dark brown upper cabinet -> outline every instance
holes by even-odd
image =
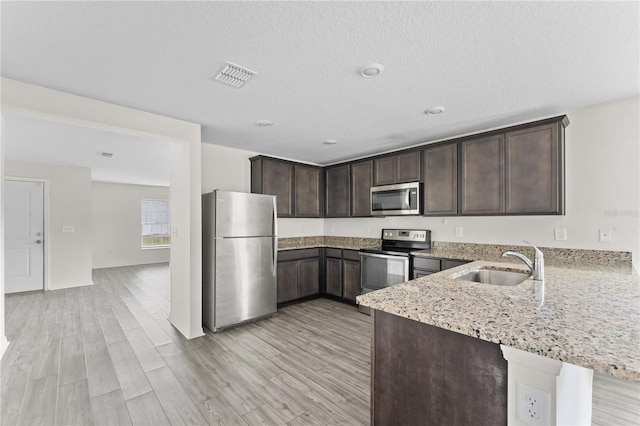
[[[323,177],[323,168],[263,156],[251,157],[251,193],[277,195],[277,209],[278,217],[323,217],[323,208],[322,204],[324,196]]]
[[[414,150],[374,159],[374,186],[408,182],[421,181],[421,150]]]
[[[423,178],[424,216],[435,216],[458,215],[458,192],[457,188],[458,178],[458,163],[457,159],[458,143],[447,143],[447,144],[430,147],[426,147],[423,152]]]
[[[299,164],[295,164],[294,169],[295,181],[294,179],[295,189],[295,217],[322,217],[324,213],[323,208],[324,191],[323,184],[323,169],[319,167],[310,166]]]
[[[537,122],[505,129],[501,133],[495,132],[489,136],[475,139],[466,139],[460,143],[460,158],[459,189],[460,215],[493,215],[497,214],[524,215],[564,214],[564,129],[568,123],[566,116],[562,116]]]
[[[460,182],[460,213],[464,215],[488,215],[504,213],[504,140],[502,135],[493,136],[465,141],[460,144],[461,161]]]
[[[277,195],[277,211],[278,217],[294,217],[294,165],[293,163],[261,156],[251,158],[251,192],[254,193]]]
[[[371,204],[370,189],[373,184],[373,161],[370,160],[351,163],[351,217],[362,217],[371,216]]]
[[[325,177],[326,191],[325,204],[326,208],[325,213],[325,217],[348,217],[350,214],[350,164],[328,167],[325,170]]]
[[[542,126],[505,133],[505,213],[510,214],[562,214],[564,210],[564,189],[563,184],[564,144],[560,137],[563,133],[559,128],[563,123],[553,123]]]

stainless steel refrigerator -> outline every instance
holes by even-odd
[[[203,325],[216,333],[219,329],[273,314],[277,309],[277,217],[275,196],[217,190],[202,196],[203,244]]]

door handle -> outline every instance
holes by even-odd
[[[42,242],[42,240],[37,240],[35,241],[37,244],[41,244]]]

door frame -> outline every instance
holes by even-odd
[[[34,182],[43,184],[43,232],[44,236],[43,253],[43,290],[48,292],[50,279],[49,278],[49,232],[50,228],[49,221],[49,180],[44,178],[35,178],[12,176],[5,176],[3,181],[11,181]]]

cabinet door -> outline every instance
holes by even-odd
[[[343,261],[343,296],[341,297],[355,302],[355,297],[361,294],[360,281],[360,261],[345,259]]]
[[[277,195],[277,212],[279,217],[291,217],[294,215],[293,202],[294,173],[293,164],[287,162],[264,158],[262,161],[262,186],[263,194]]]
[[[325,190],[326,196],[326,217],[348,217],[350,210],[350,167],[349,164],[327,168],[325,172],[326,180],[326,186]]]
[[[447,259],[443,259],[442,262],[442,270],[450,269],[459,266],[463,265],[470,262],[471,261],[465,260]]]
[[[505,138],[505,207],[506,213],[519,214],[525,213],[532,214],[540,213],[563,214],[562,171],[562,145],[558,135],[558,122],[542,126],[506,133]]]
[[[378,158],[374,160],[374,186],[392,184],[396,183],[397,175],[397,160],[396,156],[390,156],[386,157]]]
[[[325,293],[331,295],[342,297],[342,259],[334,258],[326,257],[326,282]]]
[[[423,155],[424,159],[423,163],[424,171],[423,178],[424,186],[424,216],[435,215],[439,216],[450,215],[456,215],[458,210],[457,201],[458,196],[457,185],[457,143],[453,143],[432,148],[425,149]]]
[[[460,176],[461,182],[460,207],[462,215],[488,215],[504,213],[504,146],[502,134],[489,137],[461,142],[461,169]]]
[[[396,183],[411,182],[421,181],[421,151],[419,150],[403,153],[396,155]]]
[[[323,213],[322,211],[321,204],[323,197],[322,172],[322,168],[295,164],[295,217],[321,217]]]
[[[298,261],[298,273],[299,297],[303,297],[318,294],[320,291],[320,260],[316,257],[311,259],[303,259]]]
[[[351,164],[351,216],[371,216],[371,206],[370,189],[373,183],[373,162],[371,160]]]
[[[277,303],[287,302],[298,298],[298,261],[294,260],[290,261],[286,261],[278,262],[277,269]]]

